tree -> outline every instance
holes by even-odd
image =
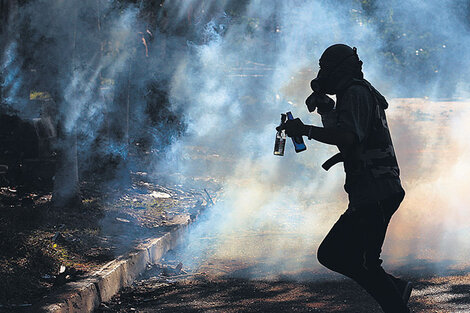
[[[54,183],[53,198],[52,198],[54,206],[59,207],[76,207],[81,204],[81,200],[79,184],[78,171],[77,138],[77,130],[75,125],[70,129],[64,124],[67,119],[68,107],[71,105],[66,98],[62,96],[60,102],[61,109],[59,114],[58,125],[58,152],[56,172]],[[67,68],[68,73],[64,73],[69,77],[72,77],[77,61],[77,30],[78,8],[73,9],[73,22],[72,20],[73,29],[67,41],[61,44],[71,45],[68,47],[63,47],[65,51],[71,51],[70,57]]]

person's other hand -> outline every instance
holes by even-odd
[[[314,112],[317,107],[317,110],[319,114],[323,114],[327,113],[333,109],[335,104],[334,100],[329,97],[325,94],[322,94],[314,92],[307,98],[305,102],[309,111],[310,112]]]

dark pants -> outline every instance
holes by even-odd
[[[405,194],[399,193],[383,201],[355,208],[351,207],[343,214],[330,231],[319,247],[317,255],[319,262],[328,268],[351,278],[364,288],[380,305],[385,313],[391,312],[396,313],[409,312],[395,283],[396,278],[385,272],[381,265],[380,253],[385,237],[387,227],[392,216],[398,208]]]

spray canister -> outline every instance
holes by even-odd
[[[302,136],[298,136],[300,137],[292,137],[292,139],[295,149],[296,152],[298,153],[306,150],[307,148],[303,140]],[[294,119],[292,113],[290,112],[286,112],[288,120],[292,120]]]
[[[285,130],[283,129],[278,131],[277,130],[274,148],[274,155],[283,156],[284,154],[286,138]],[[281,114],[281,122],[280,126],[282,126],[285,122],[287,117],[286,114]]]

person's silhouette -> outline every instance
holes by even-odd
[[[289,137],[304,136],[328,144],[336,145],[340,152],[324,164],[325,169],[342,160],[346,174],[345,189],[349,197],[349,206],[330,231],[319,247],[317,255],[319,262],[328,268],[351,278],[363,287],[380,305],[384,311],[396,313],[409,312],[407,305],[411,292],[411,284],[385,272],[381,265],[380,255],[388,224],[404,197],[405,193],[401,185],[398,166],[385,114],[388,104],[384,97],[367,81],[363,78],[362,63],[359,59],[356,49],[340,43],[327,48],[320,58],[320,69],[316,78],[311,83],[314,93],[305,101],[311,112],[316,108],[322,119],[323,127],[304,125],[300,119],[289,120],[283,125]],[[337,100],[336,105],[325,94],[336,94]]]

